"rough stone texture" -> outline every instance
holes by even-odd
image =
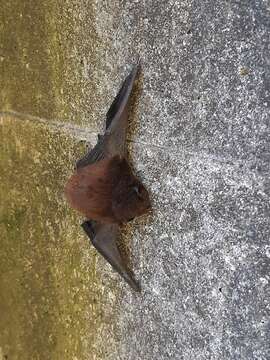
[[[135,221],[126,228],[125,237],[130,249],[130,256],[134,271],[142,281],[143,294],[137,296],[127,287],[101,258],[97,257],[96,271],[102,280],[98,300],[103,311],[99,325],[94,323],[95,337],[92,345],[85,346],[79,359],[179,359],[190,360],[216,359],[267,360],[270,352],[269,291],[270,250],[269,167],[270,154],[269,119],[270,112],[269,59],[270,6],[269,1],[155,1],[129,1],[113,2],[96,1],[89,5],[88,1],[58,3],[57,35],[68,40],[64,54],[65,69],[78,69],[75,73],[64,71],[65,90],[58,93],[60,110],[54,115],[66,123],[71,120],[83,126],[75,133],[77,137],[93,139],[87,132],[97,133],[102,127],[105,113],[123,78],[139,53],[142,60],[142,74],[138,88],[130,137],[130,152],[136,169],[150,189],[153,200],[153,214]],[[95,319],[90,307],[86,314],[86,322]],[[71,28],[58,26],[65,21],[72,23]],[[93,260],[92,255],[87,257],[90,267]],[[34,111],[32,115],[43,116],[42,112]],[[82,341],[89,341],[85,333]]]
[[[0,230],[1,236],[0,259],[0,359],[24,360],[33,359],[65,359],[84,358],[86,352],[95,355],[96,351],[94,347],[97,329],[105,321],[102,312],[102,303],[98,300],[102,295],[102,285],[99,274],[96,270],[95,254],[78,229],[78,217],[67,206],[63,199],[63,186],[72,166],[72,159],[79,151],[78,144],[64,134],[51,131],[42,124],[35,124],[31,121],[0,116],[0,133],[2,141],[0,145],[1,158],[0,165],[0,200]]]

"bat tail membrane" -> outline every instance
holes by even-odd
[[[118,93],[111,105],[107,113],[106,118],[106,130],[112,125],[113,125],[112,121],[118,119],[121,117],[121,113],[123,112],[127,105],[134,85],[134,83],[140,67],[140,60],[138,57],[138,60],[136,64],[133,68],[129,75],[127,76],[122,85],[121,88]]]
[[[118,233],[119,229],[118,225],[112,224],[99,224],[93,221],[86,221],[81,224],[82,227],[90,239],[92,243],[97,250],[123,278],[135,291],[140,291],[140,285],[133,277],[131,273],[126,266],[122,258],[117,245],[116,240]]]

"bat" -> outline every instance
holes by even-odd
[[[133,275],[126,265],[117,245],[120,226],[147,212],[151,206],[148,192],[141,182],[133,173],[127,159],[126,139],[131,95],[140,66],[138,62],[124,81],[117,95],[113,101],[106,115],[105,130],[103,135],[98,135],[98,141],[94,148],[77,161],[75,173],[70,178],[65,187],[65,195],[71,207],[82,213],[88,219],[81,224],[83,229],[97,250],[135,291],[140,291],[140,284],[134,279]]]

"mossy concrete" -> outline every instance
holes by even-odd
[[[80,123],[85,116],[78,109],[85,108],[85,114],[92,114],[96,112],[94,97],[97,82],[93,78],[87,79],[87,86],[85,86],[86,79],[98,60],[97,55],[98,50],[101,46],[101,42],[94,29],[95,7],[89,2],[84,10],[84,16],[76,16],[80,11],[80,5],[73,2],[49,1],[42,2],[38,1],[15,0],[1,3],[0,22],[0,75],[1,79],[0,98],[0,110],[10,110],[38,116],[49,119],[57,118],[63,121],[71,120]],[[84,42],[81,36],[81,30],[87,25],[88,42]],[[92,101],[88,101],[90,94],[92,94]],[[91,59],[91,68],[87,64]]]
[[[23,351],[38,358],[116,359],[251,360],[266,360],[269,356],[269,266],[270,262],[269,155],[270,76],[269,67],[269,5],[267,1],[160,1],[48,1],[42,2],[15,1],[2,3],[1,24],[1,111],[17,111],[16,117],[6,123],[3,164],[9,171],[3,171],[4,225],[19,223],[22,231],[13,230],[5,233],[3,252],[10,286],[1,277],[1,286],[9,296],[1,301],[4,317],[0,354],[7,355],[9,351],[23,359]],[[106,112],[121,82],[139,54],[142,61],[142,71],[130,129],[130,154],[136,170],[150,190],[153,203],[153,213],[134,221],[124,229],[124,237],[128,241],[132,266],[142,285],[142,295],[135,295],[119,278],[95,252],[80,231],[80,217],[67,208],[62,197],[63,185],[78,155],[76,144],[64,134],[69,128],[78,140],[89,140],[94,145],[94,135],[102,129]],[[27,290],[14,281],[25,265],[19,261],[20,246],[25,246],[22,258],[29,256],[33,271],[27,272]],[[23,153],[25,166],[21,169],[23,188],[9,175]],[[78,271],[83,285],[78,284],[79,314],[72,298],[74,271]],[[32,189],[30,175],[37,182],[46,181],[42,190]],[[16,196],[10,213],[7,192],[10,187]],[[35,151],[44,154],[45,163],[34,165],[32,159],[36,159]],[[42,132],[39,123],[44,123],[62,134]],[[71,337],[63,332],[64,324],[69,324]],[[53,334],[46,343],[42,336],[43,328],[46,335]],[[32,211],[28,201],[37,198]],[[17,139],[24,134],[14,155]],[[45,304],[51,315],[44,315]],[[24,114],[30,114],[31,126]],[[47,293],[43,284],[48,284],[50,289]],[[43,226],[47,216],[49,227]],[[71,355],[62,355],[67,348]],[[16,243],[17,235],[24,240]],[[61,238],[61,250],[56,241]],[[55,316],[64,311],[63,318]]]
[[[91,132],[95,130],[97,115],[100,111],[95,100],[97,83],[96,63],[100,59],[97,55],[103,45],[95,29],[95,5],[52,1],[41,2],[15,1],[1,3],[0,24],[0,68],[1,156],[0,160],[1,176],[1,208],[0,221],[1,225],[0,338],[0,357],[12,359],[82,359],[102,359],[106,349],[105,323],[114,323],[114,306],[118,292],[114,278],[105,286],[96,269],[96,254],[80,231],[80,218],[66,206],[63,196],[63,186],[73,168],[75,160],[83,151],[82,146],[64,132],[61,123],[68,128],[87,120],[92,126]],[[81,33],[88,38],[87,43]]]
[[[1,311],[0,332],[0,347],[5,359],[87,359],[90,352],[95,360],[100,352],[95,349],[96,337],[103,322],[102,307],[102,285],[95,266],[96,262],[95,253],[89,249],[89,245],[80,230],[78,217],[67,206],[63,198],[63,186],[72,168],[72,159],[78,154],[80,147],[69,137],[57,132],[53,132],[44,126],[25,120],[6,117],[0,117],[1,146],[0,177],[1,184],[0,193],[0,230],[1,236],[0,259],[0,307]],[[110,316],[113,320],[113,311]]]

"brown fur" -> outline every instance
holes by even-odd
[[[149,209],[150,205],[149,197],[147,191],[142,184],[134,175],[126,159],[115,156],[81,168],[76,171],[67,182],[65,189],[65,194],[68,201],[72,207],[80,212],[89,219],[107,223],[124,223],[135,217],[143,214]]]

